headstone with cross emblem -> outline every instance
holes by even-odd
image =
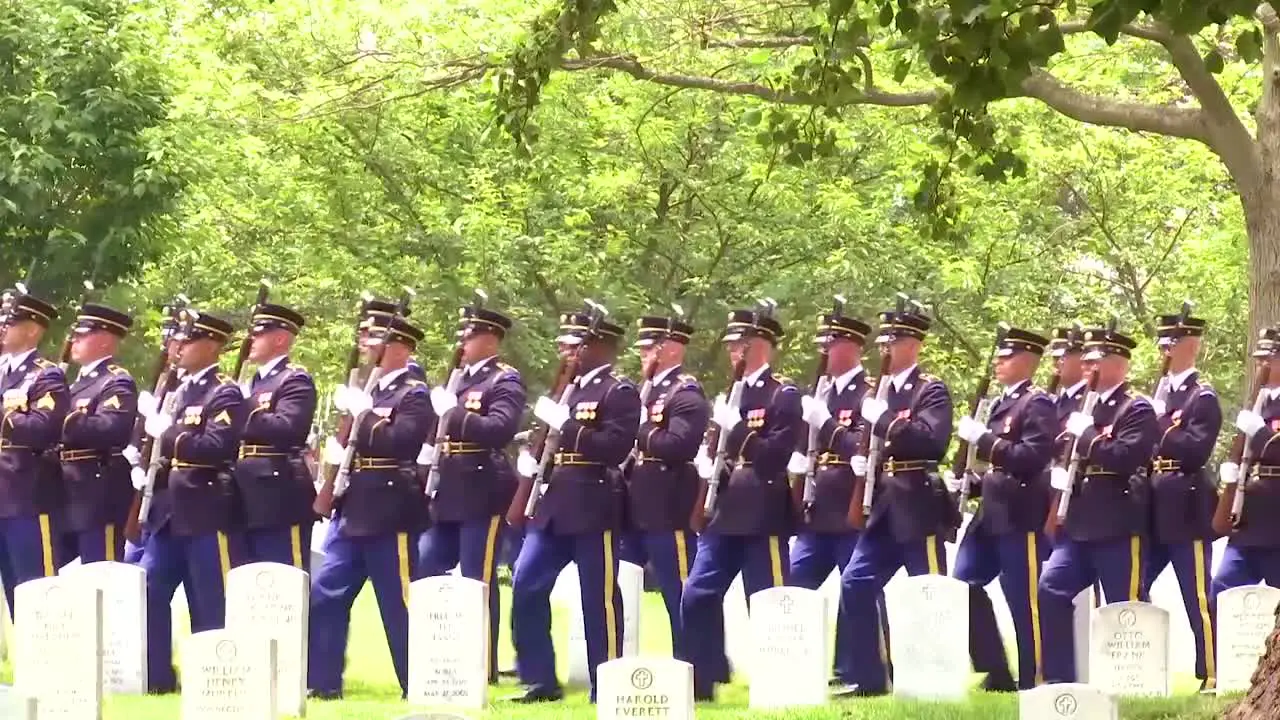
[[[487,587],[482,581],[445,574],[416,581],[410,585],[409,616],[409,677],[408,700],[414,705],[482,709],[487,705],[489,624]]]
[[[147,654],[146,641],[147,611],[145,599],[146,573],[141,567],[119,562],[95,562],[65,566],[61,571],[63,575],[86,582],[103,592],[104,651],[103,674],[104,692],[110,694],[144,694],[147,690]]]
[[[688,663],[670,658],[640,656],[622,658],[601,664],[597,670],[598,683],[597,716],[599,720],[622,718],[662,718],[666,720],[692,720],[694,716],[693,667]]]
[[[757,592],[751,596],[749,627],[754,649],[751,662],[749,705],[752,709],[760,709],[826,704],[827,697],[828,644],[830,640],[827,623],[826,600],[819,591],[793,587],[774,587]]]
[[[263,562],[243,565],[229,571],[226,582],[226,628],[248,635],[260,634],[277,640],[277,712],[282,715],[303,717],[306,711],[306,679],[310,581],[307,572],[289,565]]]
[[[969,654],[969,589],[967,583],[942,575],[927,574],[901,578],[885,588],[893,669],[893,692],[897,696],[931,699],[961,699],[966,696],[971,678],[971,666]]]
[[[1168,611],[1150,604],[1141,602],[1120,602],[1103,606],[1096,611],[1092,622],[1090,658],[1091,684],[1118,696],[1167,696],[1169,692],[1169,633],[1170,617]]]
[[[182,720],[272,720],[276,719],[277,691],[277,641],[266,633],[225,630],[211,630],[190,635],[183,643],[181,654],[181,677],[182,681],[180,711]]]
[[[1259,585],[1232,588],[1221,592],[1216,596],[1217,610],[1217,635],[1216,639],[1217,687],[1219,692],[1241,691],[1250,688],[1252,676],[1265,649],[1267,639],[1275,624],[1275,612],[1280,603],[1280,589]]]
[[[576,565],[569,565],[561,574],[553,591],[557,597],[570,611],[568,659],[569,663],[568,684],[578,686],[589,686],[589,678],[584,625],[582,621],[582,601]],[[618,562],[616,582],[622,597],[623,613],[621,618],[615,619],[615,627],[623,634],[623,656],[633,656],[639,653],[640,611],[643,588],[644,571],[642,567],[629,562]],[[591,601],[600,602],[592,596]]]
[[[71,720],[99,720],[102,712],[103,598],[101,589],[72,578],[54,576],[27,581],[16,588],[15,597],[14,685],[17,692],[36,699],[43,717]]]
[[[1023,720],[1119,720],[1117,699],[1100,689],[1087,684],[1065,683],[1040,686],[1019,694],[1019,717]]]

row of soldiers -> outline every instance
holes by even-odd
[[[1206,324],[1185,312],[1160,318],[1158,336],[1168,371],[1151,399],[1138,393],[1126,378],[1135,341],[1112,326],[1042,334],[1003,329],[993,350],[995,379],[1004,387],[983,416],[963,416],[953,432],[953,401],[945,384],[918,366],[931,321],[920,308],[886,310],[876,328],[837,309],[820,317],[814,339],[822,355],[820,380],[809,394],[770,368],[783,328],[769,307],[732,311],[721,338],[734,369],[733,391],[711,400],[682,363],[695,329],[678,314],[642,317],[636,339],[645,379],[641,387],[613,372],[626,333],[597,305],[559,317],[560,382],[532,406],[545,434],[512,463],[505,451],[521,427],[527,399],[522,375],[498,359],[513,319],[478,303],[461,309],[455,370],[446,384],[431,386],[412,356],[425,335],[396,303],[368,299],[362,306],[357,346],[372,367],[366,384],[340,386],[333,403],[352,421],[343,441],[326,441],[323,460],[339,469],[322,561],[312,578],[308,686],[314,697],[339,699],[352,602],[368,580],[374,587],[399,683],[407,689],[408,584],[455,568],[490,586],[490,677],[496,680],[498,549],[505,532],[525,533],[514,571],[511,626],[525,703],[558,700],[549,596],[558,574],[572,561],[578,571],[593,699],[596,665],[621,655],[620,559],[652,567],[668,609],[674,655],[694,664],[696,697],[708,701],[727,679],[723,597],[739,572],[747,593],[785,584],[815,588],[835,569],[842,573],[834,674],[837,697],[889,693],[892,675],[882,587],[897,572],[947,574],[944,543],[959,527],[961,499],[982,498],[960,542],[954,575],[971,586],[971,652],[988,690],[1002,691],[1076,679],[1070,619],[1075,596],[1097,582],[1108,601],[1144,600],[1156,575],[1173,564],[1197,641],[1196,673],[1207,690],[1214,686],[1213,596],[1223,589],[1263,581],[1280,584],[1280,531],[1265,521],[1277,511],[1280,419],[1280,334],[1267,330],[1254,352],[1265,391],[1234,421],[1254,462],[1222,464],[1223,496],[1250,500],[1216,575],[1210,580],[1217,487],[1205,469],[1223,421],[1218,399],[1194,368]],[[143,391],[112,358],[134,322],[125,312],[86,303],[75,318],[69,358],[79,369],[74,382],[36,350],[57,309],[24,291],[5,302],[0,364],[0,571],[11,608],[14,586],[73,559],[135,561],[147,570],[149,681],[153,692],[173,692],[170,603],[179,583],[187,589],[193,632],[222,626],[226,572],[240,563],[270,560],[310,569],[310,534],[317,512],[328,515],[303,456],[317,403],[316,383],[288,355],[306,321],[289,307],[259,302],[253,310],[246,355],[258,368],[247,381],[218,373],[219,359],[236,334],[229,320],[186,308],[164,337],[180,384],[161,398]],[[1009,666],[985,585],[1000,580],[1017,629],[1017,676]],[[953,433],[985,468],[977,475],[940,468]],[[151,498],[138,542],[126,546],[123,529],[136,494]],[[138,418],[160,461],[155,473],[135,449]],[[1054,359],[1052,390],[1034,388],[1033,377],[1045,353]],[[868,344],[880,347],[879,378],[871,378],[861,363]]]

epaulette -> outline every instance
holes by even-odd
[[[42,370],[58,366],[54,363],[41,357],[35,357],[33,363],[35,367]]]
[[[677,380],[686,387],[695,388],[701,388],[699,381],[693,375],[682,373],[677,376]]]
[[[498,369],[504,372],[514,372],[518,373],[518,370],[512,366],[502,362],[494,363]]]
[[[780,384],[787,385],[795,385],[794,381],[790,377],[782,375],[774,375],[774,377]]]
[[[306,368],[299,364],[291,363],[286,364],[286,369],[296,372],[301,372],[305,373],[308,372]]]
[[[106,370],[113,375],[129,375],[128,370],[118,365],[108,364]]]
[[[919,380],[924,383],[929,383],[941,380],[939,378],[930,374],[921,372],[919,375]]]

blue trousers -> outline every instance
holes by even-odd
[[[14,601],[14,589],[20,584],[29,580],[57,575],[57,537],[54,533],[49,515],[42,514],[38,516],[23,516],[0,519],[0,576],[12,618],[17,616]]]
[[[1038,585],[1043,564],[1048,559],[1051,549],[1042,532],[992,534],[980,525],[970,525],[958,548],[954,576],[970,585],[970,650],[975,671],[1011,678],[1005,647],[997,625],[993,605],[984,587],[998,578],[1013,620],[1018,654],[1018,684],[1020,689],[1032,689],[1043,682],[1043,644]]]
[[[1264,583],[1272,587],[1280,587],[1280,547],[1244,547],[1235,545],[1228,541],[1221,563],[1212,580],[1212,593],[1215,598],[1218,593],[1231,588]]]
[[[887,616],[883,610],[883,589],[896,572],[904,567],[910,575],[933,574],[947,574],[944,540],[936,534],[902,544],[894,539],[888,515],[876,522],[871,522],[863,532],[841,577],[840,611],[848,618],[848,645],[851,649],[851,683],[866,691],[880,692],[889,690],[891,673]]]
[[[680,617],[680,607],[683,589],[695,560],[697,549],[697,539],[693,533],[682,530],[660,532],[632,532],[624,541],[622,559],[643,567],[648,564],[652,569],[662,595],[669,618],[673,657],[680,660],[688,660],[685,648],[685,635]]]
[[[189,607],[191,633],[224,628],[225,620],[225,578],[231,568],[242,563],[244,558],[243,538],[237,534],[219,533],[191,536],[175,536],[167,526],[147,536],[140,565],[146,572],[148,675],[149,692],[175,692],[176,680],[172,659],[172,598],[179,584],[185,585],[189,597],[197,596],[199,601]]]
[[[411,571],[417,564],[417,544],[411,534],[403,532],[364,537],[349,537],[343,534],[341,521],[331,523],[324,545],[324,559],[312,578],[308,654],[308,688],[325,693],[341,693],[343,672],[352,605],[367,581],[373,584],[394,668],[403,694],[408,692],[408,602]]]
[[[1074,597],[1096,582],[1100,582],[1107,603],[1148,600],[1143,574],[1146,540],[1136,535],[1130,537],[1104,541],[1076,541],[1066,536],[1058,540],[1042,571],[1039,586],[1044,648],[1045,652],[1043,666],[1045,681],[1049,683],[1076,682],[1074,637],[1072,621]]]
[[[59,558],[58,565],[64,565],[79,556],[82,564],[104,561],[122,561],[125,557],[125,542],[121,528],[113,523],[106,526],[78,532],[69,532],[63,535],[63,557]],[[140,547],[137,556],[142,556]]]
[[[313,525],[309,523],[280,528],[270,528],[252,529],[245,531],[246,548],[249,562],[271,562],[289,565],[311,573],[311,540]]]
[[[1216,689],[1216,603],[1210,587],[1213,549],[1211,543],[1201,540],[1169,545],[1152,543],[1149,547],[1144,564],[1144,586],[1148,591],[1161,572],[1172,563],[1196,646],[1195,676],[1203,681],[1205,689]]]
[[[790,585],[817,590],[834,569],[843,573],[857,543],[859,533],[855,531],[846,533],[799,533],[791,550]],[[844,613],[838,610],[835,631],[834,675],[841,682],[851,682],[853,655],[845,628],[846,620]]]
[[[504,521],[502,517],[496,515],[485,519],[459,523],[455,522],[436,523],[418,538],[418,564],[416,578],[445,575],[455,566],[459,566],[462,576],[485,582],[488,592],[489,618],[488,677],[491,684],[497,680],[497,653],[500,613],[499,591],[495,580]]]
[[[618,539],[613,532],[561,535],[531,528],[527,531],[513,576],[512,621],[514,643],[519,660],[517,666],[522,682],[533,691],[556,692],[560,687],[555,672],[555,656],[551,633],[550,596],[559,573],[572,561],[578,568],[592,702],[597,696],[597,665],[621,656],[623,636],[623,612],[621,594],[617,584],[618,556]]]
[[[781,536],[738,536],[706,532],[700,536],[693,566],[685,586],[681,603],[681,622],[685,631],[685,649],[688,661],[694,665],[695,696],[700,699],[712,699],[716,683],[728,682],[725,660],[724,597],[735,577],[742,573],[744,589],[748,597],[761,590],[786,585],[790,568],[788,542]]]

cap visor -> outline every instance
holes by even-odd
[[[656,343],[655,339],[649,338],[644,338],[636,340],[633,344],[633,347],[640,348],[650,347]]]
[[[1084,353],[1082,357],[1082,361],[1096,361],[1101,359],[1107,355],[1100,350],[1091,350]]]
[[[575,335],[561,335],[556,338],[556,344],[573,345],[578,345],[583,343],[583,338]]]
[[[1012,348],[1001,348],[995,353],[996,357],[1007,357],[1011,356],[1015,354],[1015,350]]]
[[[740,340],[744,337],[743,333],[734,331],[727,333],[721,338],[721,342],[734,342]]]

